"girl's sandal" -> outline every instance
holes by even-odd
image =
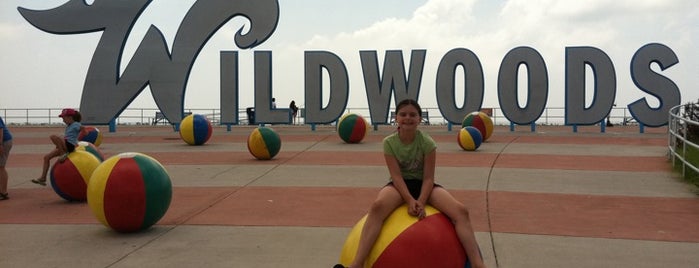
[[[46,186],[46,180],[34,179],[33,179],[30,181],[36,184],[43,185],[41,186]]]
[[[9,194],[7,193],[3,193],[5,194],[0,193],[0,200],[5,200],[9,199]]]

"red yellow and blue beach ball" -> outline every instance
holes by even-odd
[[[85,151],[77,150],[71,153],[62,161],[57,161],[52,167],[50,171],[50,179],[53,190],[62,198],[69,201],[76,201],[81,202],[87,200],[87,186],[93,172],[100,164],[101,161],[91,154]]]
[[[457,141],[460,147],[464,150],[469,151],[473,151],[479,148],[483,140],[481,132],[477,128],[470,126],[466,126],[461,129],[457,135]]]
[[[105,157],[101,150],[93,144],[89,142],[85,141],[80,141],[79,140],[78,145],[75,149],[76,150],[86,151],[97,157],[100,162],[104,161]]]
[[[80,132],[78,136],[78,140],[81,141],[86,141],[91,143],[95,145],[96,146],[100,146],[102,142],[103,137],[101,133],[98,128],[90,126],[85,126]]]
[[[181,137],[183,141],[190,145],[202,145],[206,143],[210,138],[212,134],[212,126],[208,119],[203,115],[196,114],[192,114],[185,117],[181,122],[179,128],[179,132]]]
[[[134,232],[146,229],[158,222],[168,210],[172,196],[172,185],[169,175],[164,167],[155,159],[145,154],[129,152],[116,155],[105,160],[93,173],[88,185],[88,204],[96,218],[103,224],[119,232]]]
[[[276,156],[279,152],[281,148],[281,139],[277,132],[271,128],[267,127],[258,127],[253,130],[248,137],[247,144],[249,152],[256,158],[262,160],[267,160],[271,159]]]
[[[362,116],[352,113],[348,113],[350,114],[346,114],[339,119],[337,125],[337,132],[341,139],[347,143],[358,143],[362,141],[368,133],[369,127],[366,120]]]
[[[471,126],[476,128],[480,131],[484,141],[489,139],[493,133],[494,127],[493,123],[490,117],[486,114],[479,111],[469,113],[465,116],[462,122],[462,127]]]
[[[466,255],[450,219],[430,205],[425,207],[426,217],[421,220],[409,215],[407,211],[407,204],[395,209],[384,222],[379,235],[363,267],[372,267],[376,268],[391,267],[470,267]],[[366,215],[351,230],[342,249],[340,263],[345,266],[350,265],[355,256],[363,226],[366,219]]]

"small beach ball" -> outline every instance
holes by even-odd
[[[347,143],[358,143],[362,141],[367,134],[369,130],[369,126],[366,120],[361,116],[357,114],[351,113],[343,116],[338,120],[337,127],[337,132],[341,139]]]
[[[252,131],[248,138],[247,144],[249,152],[256,158],[262,160],[267,160],[271,159],[279,153],[281,146],[281,140],[279,135],[272,128],[266,127],[258,127]]]
[[[87,200],[87,185],[94,170],[100,165],[100,161],[93,155],[85,151],[78,150],[69,153],[67,158],[63,162],[59,161],[55,162],[50,171],[50,179],[53,190],[62,198],[69,201],[76,201],[81,202]]]
[[[211,123],[209,121],[204,115],[192,114],[185,117],[181,122],[179,128],[179,132],[181,137],[183,141],[190,145],[201,145],[207,142],[210,138],[213,132]]]
[[[85,126],[79,134],[78,136],[78,140],[81,141],[86,141],[91,143],[98,147],[101,145],[103,137],[101,133],[98,128],[90,126]]]
[[[481,133],[477,128],[470,126],[466,126],[461,129],[457,135],[457,141],[460,147],[464,150],[469,151],[473,151],[479,148],[482,142],[482,137]]]
[[[79,141],[78,143],[78,147],[76,147],[76,150],[86,151],[97,157],[100,162],[104,161],[105,158],[103,153],[93,144],[89,142],[85,141]]]
[[[426,217],[421,220],[408,214],[407,205],[403,205],[395,210],[384,222],[380,233],[366,260],[364,267],[372,267],[376,268],[389,267],[470,267],[464,250],[458,238],[452,222],[443,214],[431,206],[425,207]],[[351,230],[342,249],[340,263],[346,267],[354,260],[362,229],[366,219],[366,215]]]
[[[477,111],[469,113],[465,116],[462,122],[462,127],[471,126],[475,127],[480,131],[484,142],[492,135],[494,126],[492,121],[490,117],[486,114],[482,112]]]
[[[88,204],[96,218],[103,224],[119,232],[134,232],[146,229],[158,222],[168,210],[172,196],[172,185],[169,175],[164,167],[155,159],[147,155],[140,153],[129,152],[116,155],[105,160],[93,173],[88,185]]]

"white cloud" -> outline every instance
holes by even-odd
[[[19,25],[7,23],[0,23],[0,36],[2,36],[4,42],[10,42],[11,40],[15,40],[20,33],[20,27],[17,26]]]

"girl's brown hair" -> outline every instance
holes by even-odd
[[[80,112],[78,111],[77,110],[73,116],[72,115],[73,120],[77,122],[81,122],[82,117]]]
[[[410,99],[404,99],[397,104],[396,108],[395,113],[398,114],[398,111],[405,106],[410,105],[414,106],[417,109],[419,117],[420,116],[422,116],[422,110],[420,106],[417,102],[416,100]]]

